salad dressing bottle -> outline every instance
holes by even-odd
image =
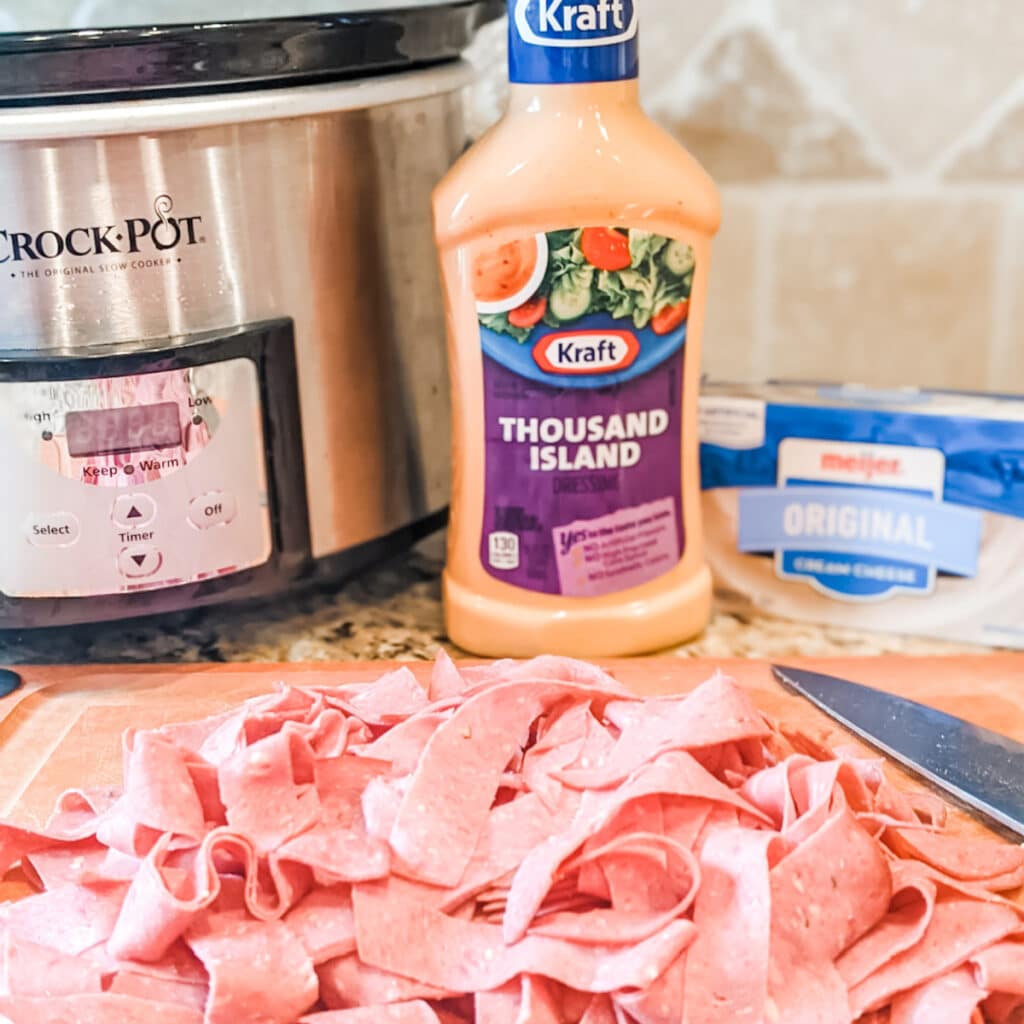
[[[637,0],[509,0],[511,101],[506,117],[468,151],[435,191],[435,226],[446,293],[454,424],[454,481],[444,594],[448,633],[458,646],[481,655],[524,657],[543,652],[588,657],[638,654],[678,643],[702,631],[709,617],[711,585],[703,550],[699,500],[697,410],[700,352],[712,238],[720,222],[720,202],[713,182],[693,158],[642,112],[638,98]]]

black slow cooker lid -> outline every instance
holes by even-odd
[[[358,8],[341,13],[301,14],[257,20],[223,20],[184,24],[148,24],[131,27],[67,27],[34,31],[0,32],[0,105],[5,106],[227,91],[350,79],[423,67],[456,59],[481,25],[499,16],[505,10],[505,0],[457,0],[443,4],[430,0],[406,0],[402,8],[367,9],[375,0],[356,0]],[[207,6],[223,14],[225,5],[219,0],[207,0]]]

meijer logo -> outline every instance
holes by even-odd
[[[636,359],[640,350],[639,341],[628,331],[581,331],[559,333],[547,335],[538,342],[533,351],[534,360],[541,369],[549,373],[564,375],[600,374],[627,369]]]
[[[877,477],[898,477],[903,474],[902,459],[891,457],[878,457],[870,455],[855,455],[833,452],[826,452],[821,455],[820,466],[823,471],[848,473],[860,479],[872,480]]]
[[[518,0],[515,12],[516,26],[521,37],[527,43],[542,46],[555,46],[572,48],[610,45],[627,42],[636,37],[638,24],[637,0],[579,0],[575,3],[567,3],[562,0]]]
[[[160,252],[176,248],[180,245],[191,246],[205,241],[197,232],[202,220],[200,215],[170,217],[174,204],[171,197],[165,194],[157,197],[153,204],[154,217],[132,217],[118,223],[81,226],[57,230],[51,228],[35,232],[0,229],[0,263],[46,260],[53,260],[63,257],[90,257],[122,253],[138,253],[144,248]]]

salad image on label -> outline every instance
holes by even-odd
[[[641,230],[593,227],[583,229],[554,231],[481,251],[474,261],[473,277],[481,326],[525,344],[540,324],[559,328],[589,314],[605,313],[613,319],[629,318],[637,331],[649,327],[655,335],[668,335],[687,321],[696,255],[690,245]]]

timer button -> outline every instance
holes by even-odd
[[[155,548],[148,545],[131,545],[122,549],[118,557],[118,568],[122,575],[129,578],[143,578],[151,576],[157,572],[162,564],[162,554]]]
[[[194,498],[189,504],[188,515],[189,520],[197,529],[207,529],[215,526],[228,524],[234,519],[237,513],[237,502],[233,495],[223,492],[212,491]]]
[[[125,528],[144,527],[152,521],[156,514],[156,505],[152,498],[144,494],[126,494],[118,497],[114,503],[112,511],[112,520],[117,526]]]
[[[30,520],[26,527],[27,538],[33,545],[43,547],[67,547],[76,543],[80,536],[79,522],[73,514],[62,512]]]

